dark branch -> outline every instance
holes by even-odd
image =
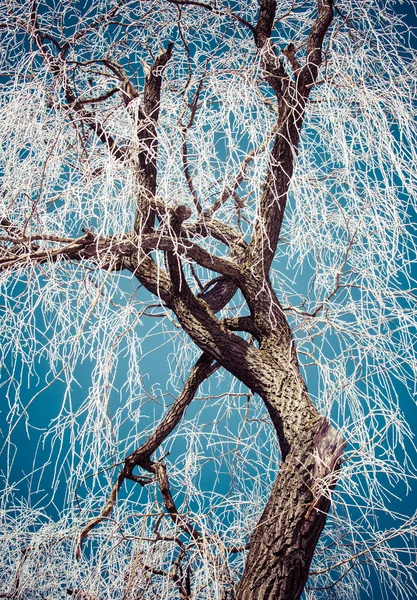
[[[322,61],[322,48],[324,37],[329,28],[333,18],[333,0],[318,0],[318,16],[313,25],[307,40],[306,63],[302,70],[302,76],[300,81],[303,93],[308,95],[311,84],[316,81],[319,67]]]
[[[274,22],[276,7],[276,0],[260,0],[260,8],[257,22],[255,30],[256,31],[255,40],[256,45],[259,49],[263,48],[267,40],[270,38]]]
[[[255,226],[251,244],[252,264],[265,273],[269,271],[276,249],[284,216],[289,186],[292,178],[300,134],[303,123],[306,102],[316,79],[321,61],[321,48],[324,37],[332,21],[333,11],[331,0],[318,0],[318,15],[308,36],[307,51],[307,63],[294,83],[287,78],[286,83],[282,80],[280,85],[277,130],[270,157],[259,208],[259,217]],[[264,11],[260,13],[264,43],[264,49],[268,52],[267,56],[271,56],[272,49],[270,41],[266,36],[269,30],[271,7],[273,3],[268,0]],[[296,67],[295,50],[291,46],[285,50],[291,63]]]
[[[160,101],[162,81],[162,72],[172,55],[173,45],[171,42],[165,51],[158,56],[146,76],[144,90],[143,111],[140,111],[140,120],[137,134],[139,145],[138,161],[139,177],[139,189],[135,222],[135,232],[150,233],[153,229],[156,215],[152,205],[152,200],[155,196],[156,190],[156,181],[157,169],[156,165],[158,145],[157,131],[156,127],[160,110]]]
[[[198,388],[204,380],[208,378],[218,367],[208,355],[202,354],[192,369],[183,390],[167,414],[147,441],[125,459],[125,465],[120,472],[109,496],[99,516],[92,519],[81,531],[77,551],[77,557],[80,557],[82,543],[92,529],[98,525],[109,516],[117,499],[118,493],[124,481],[133,478],[132,473],[133,469],[138,466],[157,475],[158,481],[164,490],[168,490],[162,493],[167,503],[167,510],[172,513],[176,510],[169,499],[169,485],[166,487],[162,463],[154,463],[150,460],[151,456],[174,429],[181,419],[186,409],[193,399]]]

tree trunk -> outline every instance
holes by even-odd
[[[183,328],[199,346],[264,400],[277,434],[282,456],[281,468],[262,516],[252,535],[244,572],[237,588],[236,600],[295,600],[300,597],[308,577],[309,568],[318,539],[323,529],[330,506],[331,493],[336,483],[340,461],[345,444],[342,438],[326,419],[320,416],[309,395],[300,371],[290,326],[268,278],[262,274],[248,276],[241,283],[241,288],[251,312],[251,316],[219,323],[208,306],[198,302],[191,294],[184,291],[173,299],[175,312]],[[258,340],[259,348],[252,346],[231,331],[249,331]]]
[[[341,457],[345,444],[341,437],[325,418],[306,425],[300,436],[299,444],[294,443],[282,464],[271,494],[261,518],[252,535],[244,572],[237,589],[236,600],[297,600],[301,596],[308,577],[309,569],[316,545],[323,529],[330,506],[330,494],[335,485]]]

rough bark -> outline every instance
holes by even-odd
[[[331,492],[336,482],[344,441],[326,419],[320,417],[309,396],[300,372],[290,328],[268,279],[260,281],[247,275],[240,284],[251,311],[251,317],[231,324],[232,328],[250,330],[259,342],[259,348],[254,348],[219,322],[209,308],[197,300],[185,286],[174,286],[173,308],[182,326],[199,346],[264,399],[277,433],[281,449],[282,465],[263,514],[252,536],[244,573],[237,590],[237,600],[261,599],[266,600],[287,600],[299,598],[307,581],[310,564],[330,507]],[[171,280],[181,281],[180,271],[176,261],[170,269]]]
[[[245,570],[237,591],[237,600],[256,598],[265,600],[299,598],[308,577],[309,568],[318,539],[323,528],[330,505],[330,493],[336,482],[344,442],[327,420],[320,417],[311,401],[300,373],[290,329],[281,307],[268,280],[244,277],[240,285],[251,311],[251,317],[230,324],[233,329],[241,327],[252,332],[259,341],[259,348],[254,348],[219,322],[209,308],[193,296],[185,284],[179,286],[182,277],[179,265],[171,256],[170,277],[174,284],[172,306],[183,328],[205,352],[214,358],[264,399],[278,435],[283,460],[280,471],[262,517],[252,536]]]
[[[304,431],[300,433],[300,440],[290,451],[282,465],[263,513],[251,537],[249,550],[243,575],[239,583],[236,595],[236,600],[297,600],[301,595],[308,577],[309,569],[318,540],[323,529],[330,506],[330,494],[335,484],[344,444],[334,428],[324,418],[306,425]]]

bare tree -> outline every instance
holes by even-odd
[[[409,394],[416,357],[412,333],[416,323],[415,284],[410,273],[416,247],[411,221],[416,193],[415,69],[409,44],[411,32],[387,0],[205,2],[186,0],[96,0],[83,4],[68,0],[5,0],[1,7],[2,60],[0,263],[3,303],[3,386],[9,430],[4,433],[3,566],[1,597],[247,599],[352,598],[369,589],[369,572],[376,572],[390,598],[407,598],[412,591],[414,517],[389,510],[393,484],[401,497],[414,480],[411,431],[397,401],[397,389]],[[40,436],[39,457],[31,457],[22,482],[15,481],[15,465],[25,448],[14,436],[24,422],[30,430],[33,408],[59,380],[66,385],[55,418]],[[143,363],[151,349],[166,381],[147,385]],[[24,406],[20,393],[39,365],[44,379]],[[87,393],[75,387],[83,361],[91,361],[91,383]],[[51,490],[41,494],[48,469],[53,473]],[[38,463],[48,447],[51,465]],[[54,502],[60,504],[57,518],[49,517]],[[25,499],[17,489],[28,485]]]

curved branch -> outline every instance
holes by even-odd
[[[150,457],[174,429],[184,414],[186,409],[193,399],[199,386],[218,369],[219,365],[213,363],[212,358],[203,353],[197,361],[191,371],[183,390],[167,414],[145,443],[127,457],[123,468],[120,472],[100,515],[90,520],[81,531],[75,557],[80,558],[83,540],[88,536],[89,532],[110,515],[117,499],[118,493],[124,481],[132,478],[132,472],[136,465],[156,474],[163,496],[165,491],[164,503],[169,506],[168,511],[172,516],[173,512],[178,515],[169,492],[169,488],[166,484],[166,472],[161,463],[154,463],[150,461]],[[172,502],[168,501],[170,497]]]
[[[142,247],[146,249],[155,249],[162,250],[177,255],[183,255],[193,260],[201,266],[219,273],[238,281],[242,277],[242,272],[238,265],[229,258],[225,258],[214,255],[198,245],[182,238],[177,239],[166,236],[160,236],[156,234],[152,234],[142,237]],[[178,272],[175,276],[178,280],[180,276]]]

